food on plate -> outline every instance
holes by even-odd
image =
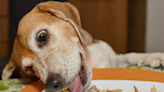
[[[98,89],[97,88],[94,84],[87,92],[121,92],[123,90],[119,89],[112,90],[106,89],[105,91],[105,89],[101,91]]]
[[[87,92],[122,92],[122,90],[120,89],[111,90],[107,89],[105,91],[105,89],[101,91],[98,89],[97,88],[94,84]],[[159,92],[161,91],[157,91],[154,85],[152,88],[151,86],[151,91],[149,92]],[[134,92],[141,92],[139,91],[138,90],[136,87],[137,86],[134,86]]]
[[[154,85],[152,88],[151,86],[151,91],[149,92],[157,92],[156,88],[155,87]],[[159,90],[159,92],[160,92],[160,91]]]
[[[103,90],[99,92],[122,92],[122,90],[121,89],[117,89],[113,90],[105,89],[107,90]]]
[[[94,85],[86,92],[99,92],[99,88],[98,90],[97,87]]]
[[[151,91],[149,92],[159,92],[161,91],[157,91],[154,85],[153,86],[152,88],[151,86]],[[137,88],[134,86],[134,88],[135,92],[139,92]]]
[[[71,92],[68,90],[64,90],[61,92]]]
[[[134,85],[134,88],[135,92],[138,92],[138,90]]]

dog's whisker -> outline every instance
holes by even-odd
[[[38,86],[38,89],[42,83],[42,82],[41,80]]]
[[[40,82],[40,84],[36,87],[39,88],[41,86],[42,82]]]
[[[36,85],[38,90],[38,88],[39,88],[42,83],[40,79],[38,82],[38,85]]]
[[[41,80],[39,79],[36,84],[36,87],[38,85]]]
[[[38,90],[39,88],[40,87],[42,83],[40,81],[40,83],[37,87]]]
[[[36,86],[39,85],[40,80],[38,80],[36,84]]]

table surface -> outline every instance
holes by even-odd
[[[159,72],[150,70],[136,69],[131,69],[127,68],[129,69],[123,68],[109,68],[107,69],[92,69],[93,75],[93,76],[92,80],[133,80],[148,81],[160,82],[164,83],[164,72]],[[36,84],[38,83],[37,81],[29,85],[20,91],[21,92],[42,92],[40,91],[44,89],[44,84],[40,85],[39,89],[37,86],[36,88]]]

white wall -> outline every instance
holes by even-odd
[[[147,0],[147,13],[146,28],[146,44],[145,48],[146,52],[164,52],[164,0]]]

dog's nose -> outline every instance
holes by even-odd
[[[61,80],[59,76],[57,75],[51,78],[52,79],[47,80],[47,83],[45,84],[46,90],[55,90],[53,91],[61,90],[62,89]]]

